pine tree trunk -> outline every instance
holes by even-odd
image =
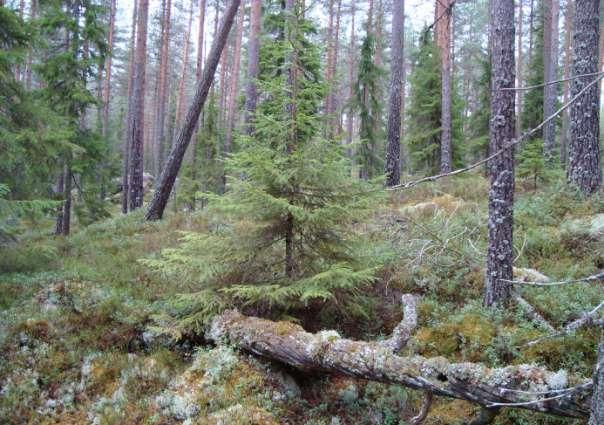
[[[517,37],[517,44],[516,81],[517,86],[520,87],[524,84],[523,73],[523,21],[524,17],[523,8],[523,0],[520,0],[518,14]],[[516,138],[520,137],[522,130],[522,121],[521,119],[523,106],[522,102],[523,98],[522,92],[518,91],[516,94],[516,107],[517,105],[516,114]]]
[[[574,12],[574,0],[567,0],[566,4],[564,29],[565,33],[565,48],[564,73],[563,78],[567,80],[570,76],[572,54],[571,50],[572,30],[572,24]],[[562,125],[560,147],[560,157],[562,166],[566,168],[568,158],[567,157],[567,149],[569,137],[570,117],[570,112],[567,108],[563,113],[562,118]],[[563,103],[566,104],[570,98],[570,83],[566,82],[563,87]]]
[[[334,0],[328,0],[328,20],[326,41],[327,53],[325,68],[325,81],[329,86],[328,92],[325,101],[325,113],[328,117],[331,113],[331,97],[332,87],[334,83],[332,73],[331,75],[332,67],[332,63],[334,52],[334,42],[333,38],[334,30]],[[331,132],[331,127],[328,123],[326,130],[328,136]]]
[[[65,194],[64,173],[64,169],[62,169],[57,180],[57,188],[56,192],[63,196],[63,201],[57,210],[57,216],[55,222],[55,235],[59,235],[63,234],[63,218],[64,204]]]
[[[30,48],[27,56],[25,68],[25,87],[28,91],[32,89],[32,74],[33,56],[34,54],[31,48]],[[30,0],[30,21],[36,20],[37,12],[37,8],[38,0]]]
[[[334,36],[334,50],[331,74],[335,80],[329,94],[331,97],[331,114],[333,115],[339,108],[340,99],[336,96],[340,91],[341,86],[337,77],[338,60],[339,54],[340,35],[341,13],[342,0],[338,0],[336,11],[336,22]],[[341,118],[341,112],[332,121],[338,135],[342,133]]]
[[[227,118],[224,150],[226,155],[231,154],[232,147],[233,131],[236,123],[237,111],[237,99],[239,83],[239,72],[241,56],[241,49],[243,34],[244,10],[242,9],[239,13],[237,21],[237,28],[234,52],[233,55],[233,68],[231,74],[231,78],[229,86],[229,93],[227,111]]]
[[[591,411],[588,425],[599,425],[604,424],[604,332],[601,331],[597,360],[593,376],[593,390],[591,402]]]
[[[154,129],[153,133],[154,137],[153,144],[154,174],[157,178],[161,170],[163,163],[163,159],[165,132],[165,120],[167,100],[168,82],[169,44],[171,17],[171,0],[162,0],[161,36],[159,62],[157,82],[156,103],[154,122]]]
[[[199,12],[197,50],[196,77],[196,84],[199,84],[202,76],[203,68],[204,40],[205,16],[206,0],[199,0]],[[193,181],[197,179],[197,156],[198,152],[197,145],[198,140],[197,133],[199,128],[203,126],[203,110],[202,112],[201,119],[198,120],[192,141],[191,156],[192,177]],[[193,202],[190,208],[195,209],[195,202]]]
[[[63,209],[61,218],[62,218],[61,234],[66,236],[70,234],[71,215],[72,193],[72,175],[71,168],[68,161],[64,169],[64,198]]]
[[[488,252],[486,272],[485,305],[502,304],[509,300],[511,293],[510,284],[501,279],[512,280],[513,250],[514,159],[514,149],[510,148],[489,162],[488,167],[490,184],[489,197],[488,238]],[[513,87],[515,80],[514,72],[515,68],[514,47],[515,36],[514,21],[514,0],[499,0],[491,3],[490,21],[492,54],[492,66],[491,75],[492,87],[490,133],[490,152],[494,153],[506,147],[514,139],[514,92],[500,90],[506,87]]]
[[[202,78],[197,86],[195,94],[184,123],[173,146],[169,157],[161,175],[146,215],[146,220],[157,220],[161,219],[180,168],[184,155],[189,144],[213,81],[215,72],[223,49],[225,45],[241,0],[232,0],[225,11],[222,23],[213,43]]]
[[[349,80],[348,103],[347,126],[347,144],[349,147],[347,153],[350,158],[352,158],[352,147],[354,127],[354,109],[352,105],[354,97],[354,80],[355,58],[356,39],[355,38],[355,28],[356,6],[355,0],[351,0],[351,14],[350,41],[348,55]]]
[[[558,59],[558,40],[559,0],[544,0],[543,4],[544,18],[544,49],[543,53],[544,57],[544,81],[549,82],[555,80],[557,75]],[[544,147],[544,154],[546,161],[551,162],[554,156],[555,145],[556,121],[552,120],[546,124],[543,131]],[[547,117],[553,115],[556,109],[557,89],[557,85],[548,85],[544,87],[544,116]]]
[[[440,53],[441,65],[441,95],[442,99],[441,118],[441,125],[440,168],[443,173],[452,171],[452,113],[451,109],[452,95],[451,54],[451,20],[453,3],[452,0],[436,0],[436,11],[435,15],[436,25],[435,33],[436,39],[436,43]]]
[[[250,23],[248,49],[248,60],[246,96],[246,115],[245,119],[246,127],[246,134],[251,135],[254,129],[253,122],[257,104],[258,97],[257,84],[257,79],[259,75],[259,58],[260,40],[262,13],[262,0],[251,0]]]
[[[174,131],[180,127],[184,111],[185,93],[186,79],[188,66],[190,46],[190,38],[192,25],[193,11],[193,5],[191,4],[186,35],[185,36],[185,41],[181,74],[179,82],[177,100]],[[177,135],[173,134],[173,141]]]
[[[393,4],[391,54],[391,72],[387,136],[388,138],[387,142],[385,168],[386,178],[386,185],[390,187],[400,183],[400,174],[401,166],[400,162],[401,134],[401,110],[403,82],[404,52],[404,0],[395,0]]]
[[[125,133],[123,148],[123,164],[122,187],[122,213],[126,214],[128,211],[129,201],[130,163],[130,151],[132,134],[130,131],[132,120],[132,108],[134,80],[134,61],[136,45],[136,30],[138,18],[138,1],[134,1],[132,20],[128,72],[128,85],[127,89],[128,107],[125,119]]]
[[[108,131],[109,111],[109,103],[111,87],[112,60],[113,56],[115,23],[116,11],[116,0],[111,0],[110,7],[110,15],[108,33],[108,44],[104,75],[102,101],[103,99],[102,122],[102,134],[106,139]]]
[[[597,191],[601,185],[602,177],[600,166],[599,139],[599,91],[596,84],[585,93],[571,105],[571,112],[569,158],[569,164],[567,172],[568,180],[586,194],[591,194]],[[576,0],[575,6],[573,39],[572,43],[573,55],[572,75],[578,75],[598,72],[599,9],[599,0]],[[571,83],[571,97],[577,95],[594,77],[575,78]]]
[[[143,204],[143,178],[144,122],[144,102],[146,55],[148,10],[149,6],[149,0],[139,0],[139,5],[134,67],[134,77],[132,95],[132,107],[131,124],[129,130],[131,136],[130,159],[130,174],[129,189],[130,193],[129,206],[131,211],[141,207]]]

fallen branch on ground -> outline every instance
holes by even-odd
[[[600,272],[600,273],[582,278],[559,281],[548,282],[530,281],[513,280],[501,279],[502,282],[505,282],[518,285],[537,286],[547,287],[548,286],[558,286],[579,283],[591,283],[600,281],[604,281],[604,272]]]
[[[275,322],[259,318],[245,316],[236,311],[230,310],[214,318],[208,337],[215,342],[226,341],[254,354],[284,363],[301,371],[312,372],[334,373],[381,382],[396,384],[414,389],[431,392],[435,395],[462,399],[486,407],[498,403],[524,403],[513,407],[569,417],[586,418],[589,414],[590,390],[574,391],[562,397],[551,399],[558,389],[569,386],[563,374],[555,373],[534,365],[519,365],[492,369],[477,363],[452,363],[443,357],[427,358],[420,356],[398,356],[378,342],[354,341],[340,337],[335,331],[324,331],[314,334],[307,332],[300,326],[289,322]],[[580,384],[587,384],[591,380],[585,380]]]

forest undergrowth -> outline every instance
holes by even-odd
[[[335,377],[305,376],[230,348],[210,346],[196,327],[180,327],[177,339],[162,332],[158,317],[181,314],[168,301],[199,290],[193,278],[180,280],[148,266],[150,260],[162,260],[162,249],[178,247],[184,231],[204,235],[211,231],[213,219],[205,209],[190,213],[171,213],[161,222],[145,222],[141,212],[111,218],[73,231],[70,237],[48,236],[51,227],[43,219],[27,225],[29,229],[0,259],[0,416],[6,423],[191,424],[212,423],[403,424],[419,410],[422,394],[399,386]],[[486,238],[486,180],[477,173],[400,192],[394,192],[371,212],[370,220],[353,224],[353,233],[360,238],[375,267],[375,278],[355,294],[355,302],[348,308],[328,309],[321,297],[280,309],[242,303],[236,306],[248,312],[297,321],[309,330],[333,329],[350,338],[370,340],[385,338],[401,319],[400,294],[411,293],[419,296],[419,324],[405,352],[498,366],[533,362],[575,376],[590,377],[595,361],[598,332],[588,329],[526,347],[526,343],[549,333],[528,319],[520,308],[488,309],[482,307]],[[564,184],[555,181],[537,189],[519,184],[515,212],[515,265],[518,276],[532,281],[537,271],[556,281],[587,276],[604,269],[604,199],[597,196],[586,199]],[[600,303],[602,292],[598,284],[579,284],[566,286],[521,288],[523,295],[554,328],[559,328]],[[425,424],[462,424],[468,422],[478,408],[461,400],[437,399]],[[497,416],[496,424],[567,424],[580,422],[510,409]]]

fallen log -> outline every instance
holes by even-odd
[[[281,362],[302,371],[343,374],[348,376],[403,386],[429,392],[435,395],[466,400],[487,408],[507,406],[568,417],[585,418],[589,417],[592,380],[579,380],[578,385],[571,388],[565,371],[553,372],[535,365],[518,365],[501,368],[491,368],[475,363],[452,363],[443,357],[401,356],[394,354],[391,348],[379,342],[356,341],[343,338],[335,331],[322,331],[315,334],[307,332],[300,326],[289,322],[276,322],[260,318],[244,316],[237,311],[229,310],[214,318],[207,336],[215,342],[227,342],[251,353]]]

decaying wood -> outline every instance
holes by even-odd
[[[410,420],[410,425],[418,425],[422,424],[427,417],[433,400],[433,394],[429,391],[424,392],[424,396],[420,410],[418,414]]]
[[[538,312],[536,308],[527,301],[521,296],[515,293],[514,299],[524,312],[527,317],[535,322],[539,324],[550,332],[555,332],[555,328]]]
[[[517,404],[509,407],[525,409],[569,417],[588,418],[590,407],[591,380],[587,380],[571,390],[560,391],[570,386],[565,372],[554,373],[536,365],[518,365],[492,369],[477,363],[453,363],[442,357],[398,356],[378,342],[355,341],[343,338],[336,331],[322,331],[316,334],[308,333],[300,326],[287,322],[276,322],[259,318],[245,316],[231,309],[213,319],[208,337],[215,342],[227,341],[242,349],[264,357],[276,360],[303,371],[334,373],[381,382],[397,384],[414,389],[431,392],[435,395],[466,400],[488,408],[495,403]]]
[[[401,299],[403,307],[403,319],[395,328],[392,333],[391,337],[381,342],[382,347],[389,348],[392,352],[397,353],[405,347],[413,332],[417,326],[417,302],[415,297],[410,294],[404,294]]]

